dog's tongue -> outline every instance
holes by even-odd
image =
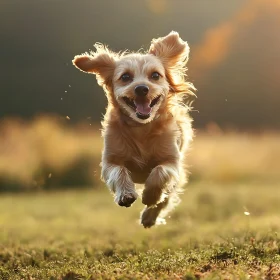
[[[149,115],[152,109],[149,105],[150,105],[150,102],[146,100],[136,100],[135,98],[134,104],[135,102],[137,112],[138,112],[143,115]]]

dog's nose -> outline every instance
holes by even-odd
[[[149,87],[145,85],[139,85],[135,87],[135,91],[134,89],[136,95],[139,96],[145,96],[147,95],[149,91]]]

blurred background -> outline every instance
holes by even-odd
[[[83,74],[72,66],[72,57],[93,48],[94,42],[101,42],[109,46],[113,51],[148,49],[152,38],[164,36],[172,30],[178,31],[183,39],[189,42],[191,51],[189,63],[188,78],[197,88],[197,96],[191,113],[196,134],[189,156],[190,181],[217,182],[222,183],[256,181],[279,181],[280,159],[280,78],[279,74],[280,56],[280,0],[235,0],[231,1],[217,0],[144,0],[140,1],[122,0],[115,1],[91,0],[1,0],[0,5],[0,55],[1,59],[0,94],[0,191],[23,191],[100,186],[99,166],[102,143],[100,136],[100,122],[106,106],[105,95],[93,76]]]

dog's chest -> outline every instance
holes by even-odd
[[[144,183],[150,173],[152,169],[158,165],[158,162],[156,158],[153,154],[153,153],[149,154],[141,150],[141,153],[135,151],[131,153],[131,157],[127,158],[125,162],[125,167],[130,171],[131,175],[132,178],[135,183]]]
[[[123,145],[127,148],[122,150],[126,151],[124,156],[125,160],[125,166],[132,172],[142,172],[144,173],[149,172],[156,166],[167,160],[168,157],[173,153],[174,145],[176,145],[176,140],[178,136],[176,132],[176,124],[172,123],[172,120],[170,120],[163,125],[159,125],[152,123],[145,125],[145,127],[138,127],[130,128],[127,132],[125,136],[122,140]]]
[[[153,168],[160,164],[164,161],[163,157],[165,153],[163,150],[165,145],[159,135],[158,137],[148,138],[141,141],[133,141],[133,145],[131,147],[129,155],[126,159],[124,164],[126,168],[130,171],[132,179],[135,183],[143,184],[149,175]]]
[[[162,135],[152,136],[147,135],[141,138],[135,139],[130,144],[130,151],[126,160],[126,166],[130,169],[137,170],[141,169],[143,170],[147,169],[151,169],[160,163],[161,159],[162,151],[164,147],[162,140]]]

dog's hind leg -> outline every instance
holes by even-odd
[[[153,206],[149,207],[145,207],[141,214],[141,223],[145,228],[149,228],[153,226],[154,225],[164,224],[166,223],[165,218],[168,214],[174,207],[180,203],[180,200],[177,193],[173,192],[167,196],[163,201]]]

